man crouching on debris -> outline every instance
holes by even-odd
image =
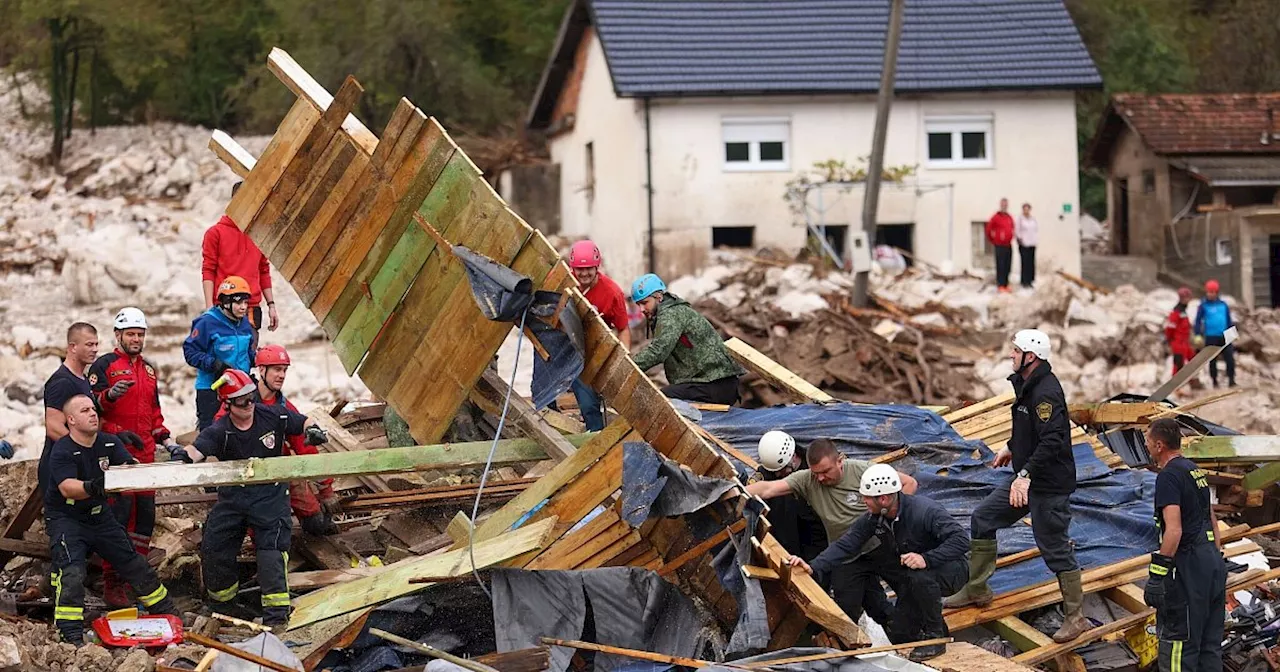
[[[1083,595],[1080,570],[1069,535],[1071,513],[1069,500],[1076,487],[1076,473],[1064,392],[1049,364],[1051,346],[1048,336],[1038,329],[1019,330],[1013,338],[1010,356],[1013,372],[1010,378],[1016,397],[1012,407],[1012,433],[1007,448],[1001,450],[992,464],[996,468],[1011,464],[1016,476],[1010,484],[996,489],[980,503],[971,516],[970,532],[972,536],[969,583],[945,602],[947,608],[989,604],[994,596],[987,583],[995,569],[997,552],[996,530],[1011,526],[1030,512],[1034,538],[1047,567],[1057,575],[1064,605],[1064,623],[1053,635],[1054,642],[1068,643],[1091,628],[1089,621],[1082,615]]]
[[[660,390],[665,396],[692,402],[732,405],[738,401],[738,380],[745,372],[730,356],[721,338],[709,321],[690,306],[688,302],[666,291],[665,283],[656,274],[645,274],[632,284],[632,299],[644,312],[653,339],[640,351],[631,357],[642,372],[662,363],[669,384]]]
[[[877,580],[882,579],[894,589],[898,600],[889,617],[885,633],[894,644],[946,637],[948,632],[942,613],[942,597],[953,592],[963,585],[967,576],[965,556],[970,546],[963,529],[944,507],[925,497],[905,494],[898,473],[889,465],[877,464],[868,468],[861,477],[859,492],[868,512],[856,520],[848,531],[810,563],[797,556],[789,558],[789,565],[824,577],[848,562]],[[915,647],[908,657],[917,663],[945,653],[945,643]],[[879,544],[870,552],[860,552],[871,538],[879,538]]]
[[[109,466],[136,463],[117,436],[99,432],[99,418],[93,401],[89,396],[75,395],[62,407],[69,433],[54,443],[49,452],[48,482],[42,484],[45,501],[45,522],[50,541],[51,563],[51,583],[55,590],[55,623],[63,640],[76,646],[84,644],[84,586],[88,554],[95,552],[114,567],[116,572],[133,588],[143,606],[151,613],[179,615],[166,590],[144,558],[135,551],[133,544],[109,507],[104,488],[104,472]]]
[[[1181,454],[1181,429],[1174,419],[1166,418],[1153,421],[1146,434],[1146,447],[1160,470],[1155,487],[1155,515],[1160,536],[1160,547],[1152,555],[1143,601],[1156,610],[1159,671],[1214,672],[1223,669],[1222,651],[1226,588],[1225,564],[1215,532],[1216,518],[1213,513],[1206,475],[1196,464]]]
[[[290,612],[290,599],[287,582],[287,566],[292,527],[288,483],[279,482],[242,486],[218,487],[218,499],[206,520],[201,547],[201,559],[205,588],[216,612],[228,607],[239,591],[237,557],[247,528],[253,528],[264,626],[286,625]],[[307,445],[319,445],[328,441],[325,432],[316,425],[306,426],[307,417],[284,407],[256,403],[254,399],[255,383],[244,371],[229,368],[213,385],[221,401],[227,406],[228,414],[200,432],[192,446],[174,452],[172,457],[196,462],[209,458],[233,460],[282,456],[288,435],[303,434]]]

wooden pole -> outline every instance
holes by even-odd
[[[748,669],[759,669],[808,662],[895,651],[910,648],[940,644],[947,644],[953,641],[951,637],[945,637],[920,641],[842,651],[838,651],[797,657],[747,663],[741,666]]]
[[[718,664],[709,661],[612,646],[574,640],[566,640],[546,637],[542,637],[540,641],[544,644],[618,655],[635,659],[694,668],[701,668]]]
[[[235,648],[215,639],[210,638],[191,632],[184,633],[185,639],[191,642],[241,659],[278,672],[298,672],[298,668],[288,667],[284,665],[248,652]]]
[[[372,628],[368,631],[373,635],[394,643],[414,650],[426,655],[444,660],[474,672],[499,672],[495,668],[456,656],[427,645],[412,641],[377,628]]]

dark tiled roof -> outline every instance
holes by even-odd
[[[1109,114],[1118,115],[1141,136],[1144,142],[1155,152],[1161,154],[1257,153],[1280,154],[1280,137],[1273,138],[1269,136],[1280,129],[1280,93],[1249,93],[1245,94],[1118,94],[1114,96]]]
[[[590,0],[590,5],[618,95],[635,97],[705,95],[874,92],[878,87],[890,0]],[[909,92],[998,89],[1097,88],[1102,81],[1061,0],[908,0],[895,90]]]

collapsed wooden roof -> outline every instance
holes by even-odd
[[[298,97],[261,156],[255,159],[222,132],[215,132],[210,148],[245,181],[226,210],[297,291],[330,337],[344,366],[407,420],[416,442],[431,444],[442,438],[460,405],[470,396],[512,325],[485,320],[474,303],[461,263],[448,252],[451,245],[464,245],[531,278],[539,289],[567,293],[586,327],[585,380],[622,416],[476,528],[476,543],[495,539],[541,501],[547,500],[527,524],[550,521],[547,537],[532,550],[503,563],[513,567],[580,568],[613,565],[646,566],[674,579],[727,625],[736,621],[736,606],[709,566],[709,550],[725,538],[695,539],[681,519],[650,520],[634,530],[611,509],[574,532],[569,531],[599,505],[609,506],[622,481],[622,442],[640,440],[699,475],[735,480],[734,469],[634,365],[626,351],[578,291],[571,273],[545,238],[509,209],[439,123],[402,97],[380,139],[350,113],[363,91],[352,76],[332,96],[283,51],[275,48],[267,61],[272,72]],[[774,647],[790,646],[809,619],[852,644],[862,633],[808,576],[782,572],[782,580],[764,582]],[[760,565],[780,570],[786,555],[763,521],[751,533]],[[743,504],[747,495],[740,485],[733,495]],[[740,530],[742,524],[724,520],[726,529]]]

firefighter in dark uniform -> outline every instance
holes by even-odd
[[[794,494],[790,494],[772,498],[769,503],[769,520],[773,524],[772,533],[788,553],[802,557],[805,561],[811,561],[827,547],[827,535],[821,520],[808,502]],[[795,439],[784,431],[772,430],[765,433],[758,442],[759,475],[762,480],[771,481],[784,479],[792,473],[808,468],[804,449],[796,445]]]
[[[45,507],[45,522],[51,545],[51,583],[55,590],[55,623],[64,641],[80,646],[84,640],[84,586],[87,556],[93,551],[116,568],[116,572],[133,588],[143,606],[152,614],[178,614],[166,590],[144,558],[136,552],[124,529],[109,508],[104,488],[104,471],[111,466],[135,462],[117,436],[98,432],[99,420],[93,400],[87,395],[75,395],[62,408],[69,432],[50,447],[46,482],[42,483]]]
[[[223,486],[218,488],[218,498],[205,523],[201,549],[203,578],[209,600],[223,606],[212,609],[223,613],[239,592],[239,578],[236,558],[248,528],[253,528],[264,626],[286,625],[290,612],[290,599],[287,581],[287,568],[292,526],[288,483],[269,483],[244,486]],[[325,432],[316,425],[306,426],[306,416],[283,407],[255,403],[255,382],[243,371],[230,369],[213,383],[221,402],[228,406],[228,414],[200,432],[193,445],[173,453],[173,458],[200,461],[209,456],[223,461],[283,456],[288,435],[303,434],[308,445],[319,445],[328,441]]]
[[[1158,551],[1152,554],[1144,597],[1145,603],[1157,610],[1158,650],[1158,669],[1162,672],[1218,672],[1223,669],[1222,642],[1224,631],[1226,580],[1225,563],[1215,531],[1216,519],[1211,507],[1210,492],[1205,473],[1193,462],[1180,454],[1181,430],[1173,418],[1156,419],[1148,428],[1146,442],[1148,451],[1160,470],[1156,480],[1154,509],[1161,540]]]
[[[1077,485],[1065,394],[1049,363],[1051,348],[1048,336],[1042,331],[1030,329],[1015,333],[1010,354],[1013,373],[1009,379],[1016,395],[1012,408],[1012,433],[1007,447],[999,452],[992,466],[996,468],[1011,464],[1016,475],[1012,482],[991,492],[975,509],[970,520],[971,550],[969,581],[961,591],[944,602],[947,608],[989,604],[994,596],[987,583],[995,569],[997,553],[996,531],[1011,526],[1030,513],[1034,538],[1047,567],[1056,574],[1063,598],[1064,622],[1052,637],[1059,644],[1074,639],[1092,627],[1082,614],[1083,594],[1080,569],[1069,534],[1071,515],[1069,500]]]
[[[962,527],[943,506],[925,497],[905,494],[899,474],[890,465],[878,464],[868,468],[861,477],[859,492],[868,509],[844,534],[810,563],[792,555],[788,563],[813,573],[819,578],[827,576],[844,564],[857,565],[878,582],[881,578],[895,590],[897,601],[884,625],[889,639],[896,644],[944,637],[949,633],[942,614],[942,597],[963,586],[968,575],[965,557],[970,542]],[[945,643],[914,647],[908,658],[918,663],[945,653]],[[880,542],[871,550],[865,550],[866,543],[874,538]]]

